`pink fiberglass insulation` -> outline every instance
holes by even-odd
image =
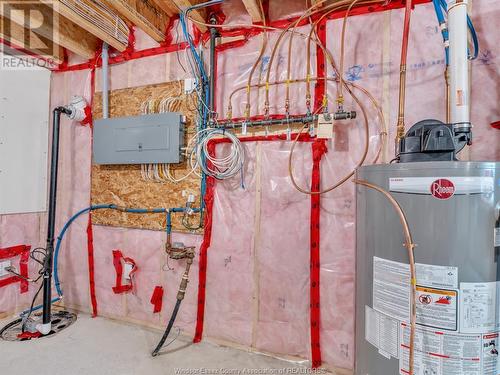
[[[165,251],[166,232],[157,231],[115,228],[100,226],[94,226],[95,281],[99,315],[120,319],[145,323],[159,327],[165,327],[174,306],[179,285],[185,266],[185,261],[168,260]],[[196,257],[190,273],[190,280],[187,292],[175,325],[180,328],[185,335],[193,335],[196,319],[198,272],[198,259]],[[134,288],[131,292],[120,294],[115,294],[112,289],[115,284],[116,273],[113,264],[112,250],[119,249],[125,257],[132,258],[136,263],[138,268],[133,277]],[[156,285],[163,286],[164,290],[162,310],[160,314],[153,314],[153,306],[149,301]],[[172,242],[182,242],[187,246],[196,246],[197,252],[201,241],[201,236],[173,233]]]
[[[249,74],[258,56],[263,42],[263,34],[250,38],[244,46],[219,52],[217,66],[217,95],[216,106],[219,118],[226,118],[228,114],[228,108],[231,94],[235,91],[231,102],[232,106],[232,117],[244,117],[247,101],[246,89]],[[302,36],[295,34],[292,50],[291,79],[302,78],[306,77],[306,66],[305,61],[306,42]],[[283,81],[287,79],[288,35],[282,39],[278,48],[271,68],[270,83],[277,81]],[[255,70],[252,80],[252,85],[266,82],[267,69],[269,65],[272,48],[279,36],[280,32],[269,32],[266,52]],[[290,114],[301,114],[306,112],[305,99],[305,82],[290,85]],[[282,114],[285,110],[285,85],[273,86],[271,85],[269,91],[270,114]],[[250,94],[251,116],[264,114],[265,104],[265,87],[258,88],[252,88]],[[311,76],[315,75],[316,66],[315,62],[316,48],[311,48]],[[297,29],[297,33],[308,34],[310,29],[308,25]]]
[[[288,171],[288,157],[291,142],[276,141],[278,142],[263,142],[261,146],[261,161],[260,220],[257,224],[259,236],[256,247],[255,265],[256,269],[256,281],[253,287],[257,289],[258,302],[256,311],[255,348],[273,353],[295,355],[307,358],[309,353],[309,262],[310,255],[309,240],[310,225],[309,221],[310,201],[309,197],[298,193],[290,183]],[[311,143],[305,142],[297,145],[297,156],[294,169],[298,179],[309,182],[311,177],[312,157]]]
[[[214,196],[212,239],[208,252],[207,280],[206,293],[205,335],[249,346],[252,342],[253,280],[254,227],[255,217],[255,144],[249,143],[244,145],[246,159],[243,177],[243,185],[239,176],[227,181],[217,181]],[[217,147],[217,154],[223,154],[229,145],[223,144]]]
[[[230,25],[234,25],[249,24],[252,22],[252,18],[250,16],[241,0],[233,0],[231,1],[224,1],[221,5],[221,9],[225,16],[224,24]]]
[[[208,254],[205,335],[268,352],[309,357],[309,225],[310,197],[295,191],[288,176],[287,163],[289,142],[245,143],[246,157],[243,189],[240,177],[216,183],[212,242]],[[100,315],[163,327],[171,313],[184,264],[170,260],[171,271],[167,266],[164,251],[165,233],[161,232],[94,226],[94,246],[98,310]],[[354,190],[350,183],[321,197],[321,344],[324,363],[345,368],[352,368],[354,327],[353,301],[354,289]],[[402,9],[386,13],[352,17],[348,22],[344,77],[370,90],[383,108],[390,131],[385,161],[392,157],[397,104]],[[474,145],[461,156],[477,160],[498,160],[500,133],[488,124],[499,120],[498,97],[498,45],[494,28],[499,9],[497,3],[481,0],[473,3],[472,16],[481,42],[480,58],[472,63],[472,118],[474,126]],[[444,119],[443,47],[432,5],[415,6],[410,42],[406,114],[407,128],[424,118]],[[61,134],[60,176],[57,219],[58,231],[72,214],[88,205],[90,200],[91,133],[89,128],[79,126],[63,118]],[[71,226],[61,247],[60,270],[66,305],[89,310],[86,230],[88,217],[84,215]],[[111,66],[111,89],[159,83],[188,77],[179,64],[175,52]],[[327,187],[355,166],[363,147],[362,118],[358,108],[358,120],[336,124],[336,140],[328,143],[328,151],[321,164],[322,187]],[[226,112],[230,92],[244,85],[261,44],[263,35],[258,35],[239,48],[220,52],[218,58],[217,105],[220,119]],[[0,216],[0,243],[2,247],[24,244],[39,246],[45,243],[45,214]],[[90,72],[86,71],[53,74],[51,107],[67,103],[73,94],[90,96]],[[115,275],[111,253],[115,248],[137,261],[136,289],[125,295],[113,294]],[[196,317],[198,264],[196,259],[190,276],[191,281],[176,324],[187,334],[193,334]],[[294,160],[296,179],[303,188],[310,185],[311,163],[311,144],[298,144]],[[19,296],[17,284],[0,289],[0,314],[26,307],[33,291]],[[291,79],[305,78],[305,41],[297,35],[294,46]],[[378,143],[376,113],[367,98],[360,95],[370,117],[370,153],[367,160],[371,162]],[[341,19],[327,23],[327,44],[338,61]],[[271,80],[286,79],[287,41],[286,37],[272,69]],[[305,113],[305,84],[291,85],[292,113]],[[284,86],[271,89],[271,113],[284,113]],[[156,285],[164,286],[162,314],[154,314],[150,299]],[[251,90],[252,115],[263,114],[264,90]],[[233,116],[243,116],[246,104],[245,90],[234,96]],[[199,247],[201,236],[174,234],[172,240]],[[269,46],[252,82],[262,82],[270,52]],[[271,19],[290,11],[272,1]],[[330,109],[334,108],[335,86],[329,85]],[[316,74],[315,48],[312,48],[312,75]],[[100,89],[100,70],[96,74],[96,88]],[[179,52],[179,59],[184,66],[186,53]],[[277,37],[277,32],[269,34],[272,45]],[[353,106],[346,94],[346,109]],[[236,12],[233,22],[244,16]],[[146,39],[138,45],[151,46]],[[225,145],[217,148],[222,154]]]
[[[65,116],[61,116],[60,145],[56,221],[56,234],[60,231],[68,219],[75,213],[81,209],[89,206],[90,202],[91,135],[91,129],[87,126],[82,126],[78,123],[70,120]],[[86,230],[88,219],[88,215],[84,215],[75,221],[66,234],[60,250],[59,265],[61,284],[64,294],[64,302],[69,306],[87,310],[89,305],[87,254],[86,244],[87,240]],[[88,70],[68,73],[54,74],[52,79],[51,108],[69,103],[73,95],[82,95],[90,102],[90,84],[91,76]]]
[[[31,214],[0,215],[0,248],[5,248],[20,245],[28,245],[33,247],[43,243],[44,239],[40,238],[40,226],[42,221],[42,214]],[[20,283],[13,283],[0,288],[0,316],[5,315],[9,315],[26,307],[30,302],[36,290],[34,286],[30,284],[28,293],[20,294]],[[37,277],[38,264],[30,259],[28,266],[29,277]],[[12,261],[12,265],[19,269],[20,255],[15,257],[6,259]]]

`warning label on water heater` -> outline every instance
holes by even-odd
[[[417,326],[415,334],[414,359],[414,375],[483,375],[481,358],[482,352],[482,335],[452,333],[444,331],[433,330]],[[400,374],[405,375],[409,374],[409,353],[410,329],[407,324],[401,323],[401,342],[400,367]]]
[[[399,322],[385,315],[374,310],[368,306],[365,306],[365,339],[379,350],[380,354],[390,359],[392,357],[399,358]]]
[[[458,283],[458,269],[454,267],[420,264],[416,264],[417,283],[423,286],[418,286],[417,322],[420,324],[446,330],[457,330],[458,302],[458,293],[455,289]],[[408,322],[410,315],[410,265],[377,257],[373,257],[373,308],[378,311],[400,321]]]
[[[482,351],[483,371],[483,375],[496,375],[500,374],[500,370],[499,351],[499,333],[491,333],[483,335],[482,342]]]
[[[417,286],[416,291],[417,291],[416,300],[417,323],[429,327],[450,330],[455,332],[458,328],[458,292],[454,290],[447,290]]]
[[[373,308],[378,311],[387,315],[400,321],[409,321],[410,307],[410,273],[408,264],[387,260],[382,258],[374,257],[373,260]]]
[[[460,283],[460,290],[461,295],[460,302],[460,331],[467,333],[473,332],[484,333],[500,330],[500,282],[488,282],[486,283]]]

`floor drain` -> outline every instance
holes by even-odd
[[[57,333],[66,328],[72,324],[77,320],[77,315],[66,311],[59,311],[52,314],[52,329],[47,335],[38,337],[28,337],[20,336],[22,333],[22,319],[18,319],[10,323],[3,327],[0,331],[0,338],[6,341],[24,341],[29,340],[33,338],[41,338],[53,335]],[[41,320],[40,314],[34,317]]]

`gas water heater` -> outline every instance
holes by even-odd
[[[417,320],[414,344],[414,375],[500,375],[499,351],[500,311],[499,259],[500,241],[500,162],[472,162],[444,161],[440,162],[421,162],[366,166],[358,170],[356,179],[368,181],[388,191],[397,201],[405,213],[415,243]],[[377,191],[358,185],[357,190],[356,329],[356,375],[385,375],[408,374],[409,350],[410,278],[409,260],[400,220],[393,206]]]

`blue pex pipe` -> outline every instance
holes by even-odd
[[[476,31],[472,22],[471,18],[467,14],[467,23],[469,31],[470,32],[474,48],[474,53],[471,55],[469,50],[469,59],[472,60],[476,59],[478,57],[479,49],[479,43]],[[447,11],[447,4],[446,0],[433,0],[433,4],[438,18],[438,21],[441,25],[441,22],[446,22],[442,10]],[[443,38],[446,42],[448,39],[448,30],[446,30],[446,39],[443,30]],[[447,60],[448,58],[448,51],[446,50]]]
[[[449,38],[449,33],[447,28],[446,27],[446,21],[443,12],[442,6],[440,2],[440,0],[433,0],[433,3],[438,22],[440,29],[441,27],[441,32],[445,46],[445,50],[446,64],[448,67],[449,63],[449,48],[447,45]],[[443,27],[444,24],[444,29]]]
[[[171,209],[161,208],[148,209],[140,208],[126,208],[111,204],[104,204],[100,205],[94,205],[83,209],[74,214],[64,225],[57,238],[56,246],[55,246],[53,263],[54,281],[55,286],[58,296],[51,300],[52,304],[59,301],[63,298],[63,293],[60,284],[58,269],[58,260],[61,247],[61,244],[65,234],[72,223],[80,216],[91,211],[102,209],[112,209],[130,213],[140,214],[153,213],[167,213],[167,221],[169,221],[170,212],[184,212],[185,208],[175,208]],[[44,305],[37,305],[30,311],[35,311],[41,309]],[[20,315],[22,317],[29,313],[30,309],[22,311]],[[200,209],[194,208],[192,212],[200,212]],[[171,217],[170,219],[170,227],[171,225]]]
[[[172,221],[171,214],[174,213],[181,213],[186,211],[186,208],[182,207],[183,208],[171,208],[167,210],[166,215],[166,232],[167,234],[171,234],[172,228],[172,224],[171,219]],[[197,213],[201,211],[199,208],[191,208],[192,212]]]

